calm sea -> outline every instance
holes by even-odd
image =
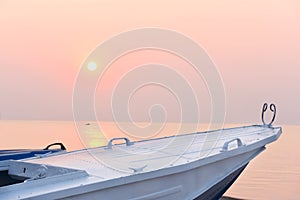
[[[242,199],[265,200],[271,199],[274,200],[300,200],[300,126],[283,126],[283,133],[279,140],[272,144],[267,146],[266,150],[251,162],[243,173],[225,195]],[[69,151],[89,147],[102,146],[106,144],[108,138],[124,135],[113,123],[102,123],[101,127],[104,133],[100,132],[95,123],[81,122],[78,128],[79,134],[73,122],[57,121],[0,121],[0,149],[25,148],[43,148],[50,143],[59,142],[63,142]],[[152,135],[150,132],[143,136],[147,138],[152,137],[160,137],[178,132],[179,124],[169,124],[164,127],[163,131]],[[188,134],[190,125],[185,127]],[[205,129],[205,124],[199,129]],[[158,126],[153,128],[156,130],[159,130]],[[121,125],[126,128],[126,124]]]

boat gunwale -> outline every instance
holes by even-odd
[[[257,127],[268,128],[273,130],[278,129],[280,129],[280,133],[282,133],[281,127],[279,126],[275,127],[271,126],[271,127],[265,125],[253,124],[255,125],[250,125],[235,127],[225,128],[221,129],[211,130],[199,132],[190,133],[175,135],[168,136],[157,138],[145,139],[147,140],[132,141],[133,145],[136,143],[148,142],[149,141],[154,141],[162,139],[166,139],[176,137],[182,137],[187,136],[200,134],[204,134],[211,133],[219,131],[228,131],[236,129],[241,129],[253,127]],[[67,152],[63,152],[62,154],[50,154],[45,157],[46,158],[54,156],[62,156],[66,154],[71,154],[86,151],[90,151],[98,149],[106,148],[107,146],[108,145],[105,145],[101,146],[86,148],[75,150]],[[26,158],[21,160],[27,160],[40,159],[35,157],[34,157],[32,158]],[[126,143],[120,143],[118,144],[113,145],[115,146],[121,146],[125,144]]]

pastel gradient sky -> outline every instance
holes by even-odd
[[[63,0],[44,1],[36,0],[19,1],[13,0],[0,0],[0,89],[1,93],[0,104],[1,118],[11,120],[72,120],[72,93],[75,80],[81,64],[91,51],[99,44],[112,36],[124,31],[144,27],[159,27],[177,31],[188,36],[204,47],[218,68],[223,80],[225,89],[227,110],[226,119],[227,123],[260,122],[260,112],[263,102],[275,102],[278,108],[278,123],[293,124],[300,124],[300,22],[300,3],[296,0],[279,1],[275,0],[261,0],[243,1],[237,0],[215,1],[182,1],[166,0],[162,1],[154,0],[150,1],[132,0],[125,1],[109,0]]]

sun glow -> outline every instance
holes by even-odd
[[[88,63],[87,66],[88,70],[93,71],[97,69],[97,64],[94,62],[92,61]]]

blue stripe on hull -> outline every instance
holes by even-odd
[[[56,150],[4,150],[0,151],[0,161],[9,160],[18,160],[33,157],[37,154],[40,155],[50,153],[55,153],[61,151],[60,149]]]

